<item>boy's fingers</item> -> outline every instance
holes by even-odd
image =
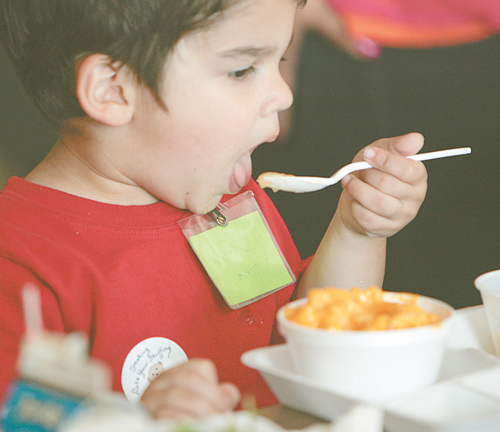
[[[204,387],[204,396],[208,398],[213,398],[216,405],[223,410],[234,408],[238,403],[241,397],[240,391],[238,389],[233,383],[219,383],[217,371],[215,364],[209,360],[203,359],[194,359],[190,361],[191,366],[201,379],[205,379],[207,384],[212,384]]]
[[[419,152],[422,148],[424,144],[424,138],[422,134],[418,133],[410,133],[405,135],[379,140],[375,144],[381,144],[376,147],[384,148],[390,152],[398,155],[407,156],[415,154]]]
[[[211,361],[202,359],[195,359],[163,373],[151,384],[142,397],[141,402],[153,413],[154,417],[171,417],[175,412],[175,417],[198,417],[233,410],[239,401],[240,394],[238,389],[232,384],[227,383],[219,384],[215,366]]]
[[[193,359],[186,363],[168,370],[163,373],[157,378],[153,382],[150,386],[159,390],[170,385],[171,382],[186,380],[186,383],[194,382],[195,384],[200,381],[213,384],[218,384],[218,377],[216,367],[210,360],[204,359]]]
[[[363,150],[357,154],[353,161],[368,160],[365,155],[368,149],[382,149],[396,155],[405,156],[409,156],[418,153],[422,148],[424,144],[424,138],[422,134],[418,133],[411,133],[404,135],[395,137],[379,139],[368,146]]]
[[[234,384],[230,383],[223,383],[219,385],[223,395],[226,405],[232,409],[234,409],[237,405],[241,398],[241,394],[238,388]]]
[[[192,359],[189,363],[190,367],[195,372],[205,379],[210,382],[217,383],[218,381],[218,377],[217,370],[215,365],[212,361],[205,359]]]
[[[414,161],[404,156],[397,155],[382,149],[374,147],[368,147],[364,153],[364,159],[379,170],[388,173],[406,183],[413,183],[421,180],[423,181],[426,175],[426,171],[421,162]],[[366,174],[361,176],[366,178]]]
[[[161,392],[148,399],[142,401],[143,403],[153,415],[155,418],[166,417],[173,415],[176,417],[184,417],[189,418],[205,416],[219,411],[213,406],[212,401],[184,387],[171,387],[168,392]]]
[[[365,211],[384,218],[391,218],[397,211],[401,202],[399,198],[383,192],[379,190],[375,187],[364,182],[358,179],[354,179],[350,183],[348,187],[349,192],[354,200],[352,205],[358,205]]]

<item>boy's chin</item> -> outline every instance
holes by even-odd
[[[195,203],[194,202],[192,206],[189,206],[189,210],[193,212],[194,213],[200,214],[204,214],[208,213],[216,208],[220,201],[223,195],[219,194],[220,195],[211,195],[206,202],[202,203]]]

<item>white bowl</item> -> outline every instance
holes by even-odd
[[[285,317],[285,309],[289,307],[297,307],[306,303],[308,299],[300,299],[283,306],[278,312],[277,317],[279,330],[287,342],[295,369],[298,373],[335,391],[354,398],[372,403],[381,404],[397,396],[434,383],[438,376],[446,344],[446,340],[451,331],[454,317],[453,308],[442,301],[420,295],[417,305],[430,312],[437,314],[443,320],[438,324],[405,329],[370,331],[340,331],[320,329],[305,326],[292,322]],[[400,293],[384,293],[384,300],[398,302]]]

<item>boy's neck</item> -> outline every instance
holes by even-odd
[[[146,205],[158,202],[157,198],[139,186],[125,178],[121,179],[119,173],[98,168],[101,164],[99,160],[84,151],[85,147],[82,143],[67,142],[67,138],[62,138],[56,144],[43,161],[25,177],[30,182],[95,201],[111,204],[122,205]]]

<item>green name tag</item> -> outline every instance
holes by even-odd
[[[192,247],[205,269],[229,306],[235,310],[293,283],[295,278],[259,210],[256,202],[252,195],[253,204],[257,209],[231,220],[224,226],[216,225],[195,234],[187,236]]]

